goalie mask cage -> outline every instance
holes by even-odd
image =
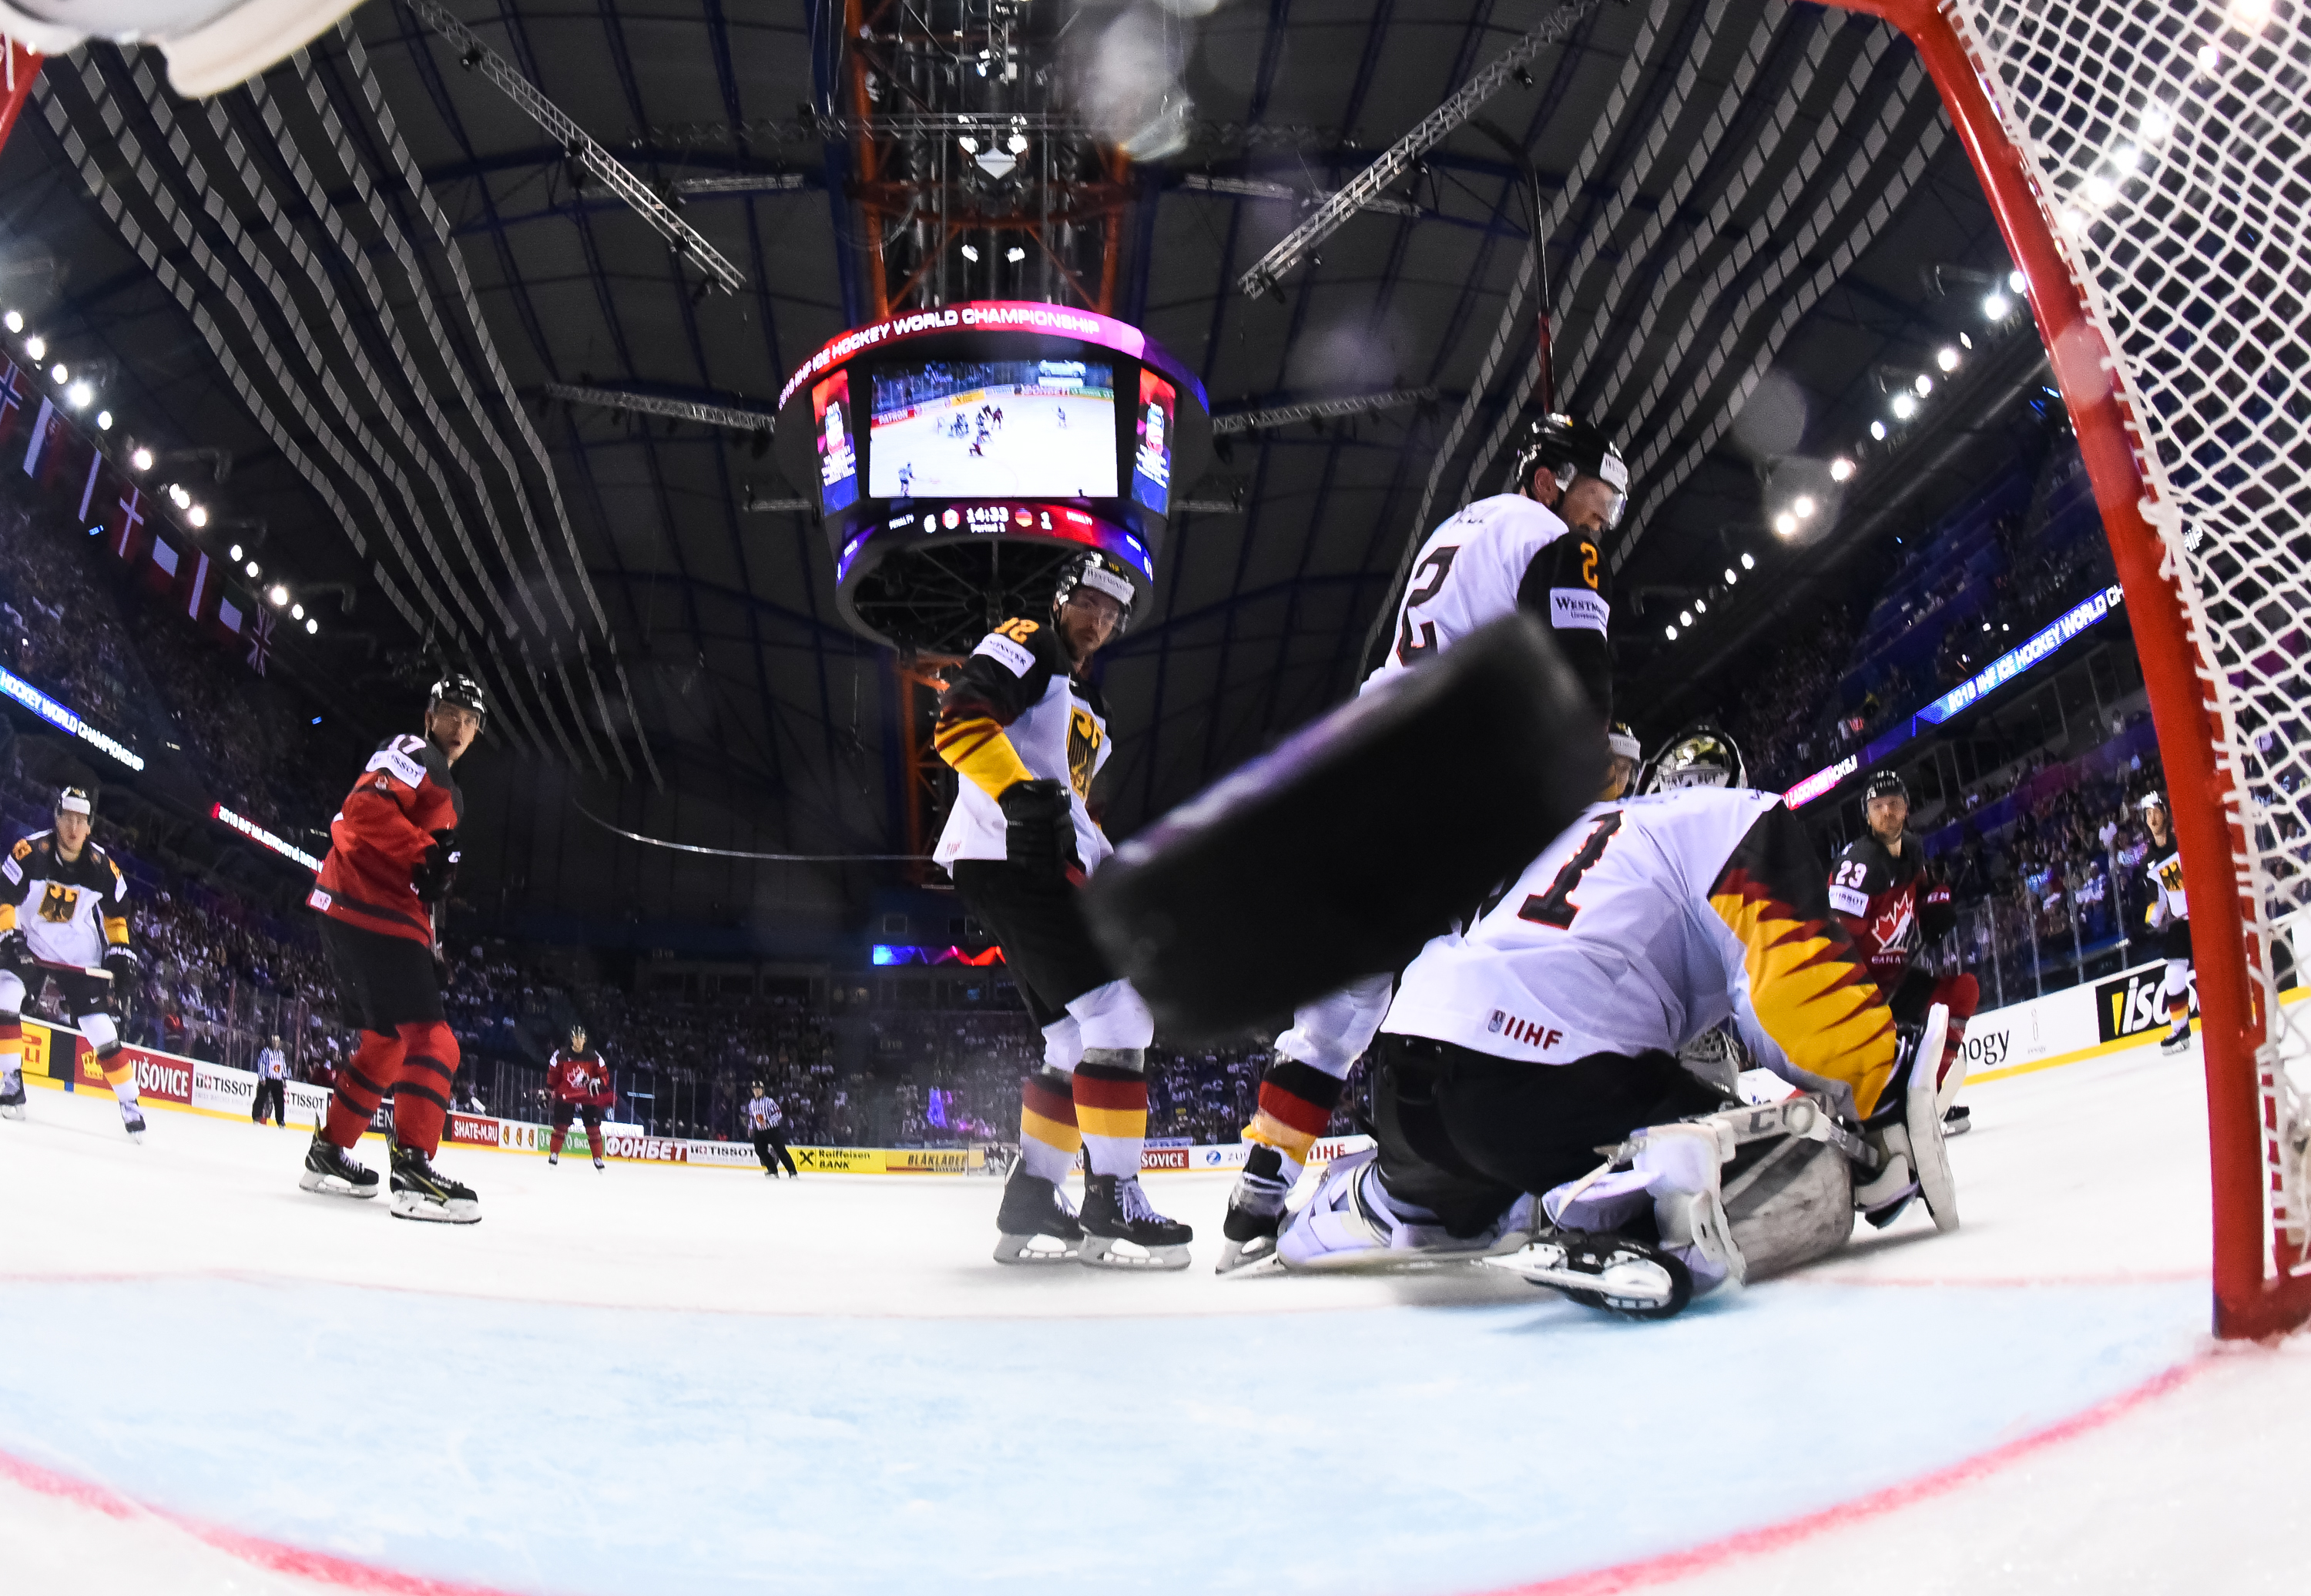
[[[2076,432],[2122,581],[2149,693],[2189,896],[2210,1119],[2215,1332],[2223,1337],[2267,1337],[2311,1319],[2311,1258],[2306,1255],[2306,1068],[2311,1007],[2285,1010],[2277,999],[2296,968],[2282,938],[2311,907],[2311,704],[2304,663],[2311,640],[2311,249],[2304,231],[2311,203],[2311,48],[2298,0],[1841,0],[1831,3],[1890,21],[1911,39],[1941,94],[2019,268]]]

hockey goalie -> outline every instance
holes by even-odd
[[[1958,1204],[1941,1137],[1941,1007],[1908,1034],[1899,1030],[1862,955],[1831,913],[1818,854],[1779,797],[1744,789],[1739,753],[1722,734],[1704,728],[1678,740],[1657,760],[1645,797],[1598,802],[1459,931],[1435,938],[1404,972],[1374,1056],[1373,1149],[1330,1164],[1307,1203],[1285,1217],[1272,1243],[1241,1249],[1237,1267],[1269,1254],[1292,1271],[1490,1260],[1592,1304],[1642,1317],[1667,1316],[1699,1292],[1833,1252],[1851,1235],[1859,1186],[1873,1208],[1922,1197],[1939,1229],[1956,1227]],[[1713,1068],[1696,1044],[1725,1025],[1750,1060],[1795,1089],[1780,1103],[1743,1104],[1722,1052]]]

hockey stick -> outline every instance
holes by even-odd
[[[652,837],[621,828],[596,815],[573,798],[572,805],[581,815],[604,830],[639,844],[698,855],[770,862],[930,862],[932,856],[911,854],[836,854],[816,855],[731,850],[686,844]]]

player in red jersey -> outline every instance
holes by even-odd
[[[1906,788],[1896,772],[1883,768],[1869,776],[1862,793],[1867,832],[1841,852],[1830,873],[1829,894],[1832,910],[1867,957],[1871,971],[1899,1023],[1914,1025],[1934,1003],[1948,1007],[1949,1020],[1940,1077],[1946,1136],[1961,1134],[1970,1126],[1967,1110],[1950,1103],[1964,1074],[1960,1060],[1965,1028],[1979,1004],[1978,982],[1970,973],[1939,976],[1911,965],[1915,955],[1948,933],[1957,919],[1948,882],[1924,858],[1922,841],[1906,830],[1909,805]],[[1873,1223],[1888,1223],[1907,1196],[1867,1207]]]
[[[450,1103],[460,1049],[446,1021],[435,942],[436,919],[455,879],[464,799],[449,772],[483,730],[487,709],[479,685],[467,676],[453,675],[433,685],[422,736],[391,737],[374,753],[331,824],[331,847],[307,903],[323,915],[320,929],[350,1016],[361,1026],[361,1044],[338,1074],[330,1106],[308,1150],[301,1185],[307,1190],[362,1198],[376,1196],[379,1179],[351,1154],[386,1095],[395,1100],[389,1156],[394,1217],[469,1225],[481,1217],[475,1192],[432,1168]]]
[[[615,1094],[606,1065],[598,1051],[587,1047],[587,1034],[582,1025],[572,1025],[567,1049],[556,1050],[549,1061],[547,1081],[553,1102],[548,1164],[557,1164],[572,1119],[581,1114],[596,1170],[605,1169],[602,1122],[606,1112],[615,1103]]]

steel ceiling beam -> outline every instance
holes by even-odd
[[[1321,418],[1343,417],[1424,405],[1438,399],[1438,389],[1432,384],[1419,388],[1308,401],[1253,410],[1221,414],[1211,417],[1211,432],[1215,437],[1248,432]]]
[[[634,390],[554,382],[543,384],[543,391],[552,397],[618,412],[630,412],[664,416],[751,433],[769,431],[775,425],[775,414],[703,403]]]

